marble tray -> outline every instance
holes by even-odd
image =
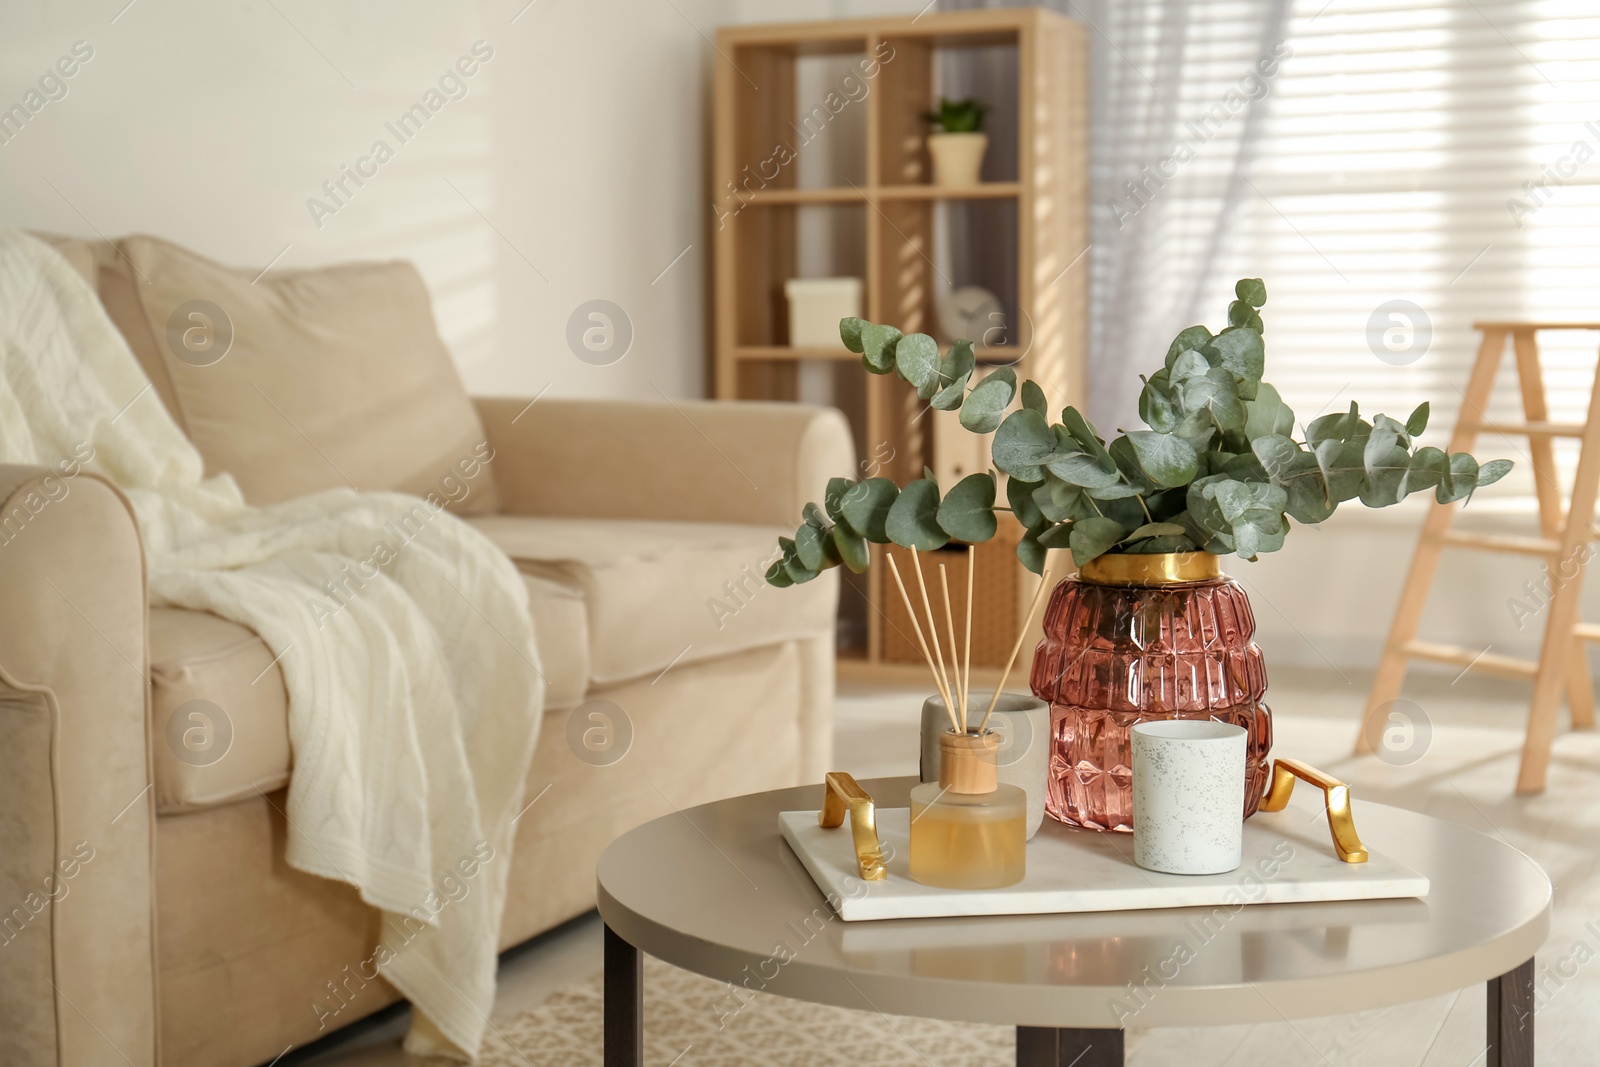
[[[1280,813],[1258,813],[1244,824],[1242,866],[1224,875],[1184,876],[1147,871],[1134,864],[1131,836],[1073,831],[1048,819],[1027,848],[1027,876],[1017,885],[997,890],[954,890],[929,887],[909,879],[909,808],[879,808],[876,815],[880,840],[888,858],[888,879],[868,883],[858,877],[849,821],[834,830],[819,827],[817,810],[780,812],[778,821],[784,838],[843,920],[1116,911],[1179,907],[1423,897],[1430,891],[1428,879],[1393,859],[1371,850],[1368,863],[1346,864],[1335,856],[1322,811],[1294,806]],[[1360,806],[1355,807],[1355,823],[1360,828]]]

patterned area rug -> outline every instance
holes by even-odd
[[[1005,1067],[1015,1062],[1013,1028],[894,1016],[811,1004],[755,992],[735,1000],[728,986],[645,957],[645,1063],[651,1067],[744,1067],[753,1063],[781,1067]],[[488,1035],[478,1067],[600,1067],[602,1060],[602,978],[598,977],[554,995],[538,1007],[497,1023]]]

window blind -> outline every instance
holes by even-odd
[[[1401,419],[1424,398],[1434,407],[1426,443],[1446,444],[1480,339],[1472,324],[1483,319],[1600,322],[1600,8],[1589,0],[1293,0],[1286,25],[1291,55],[1269,86],[1254,162],[1201,306],[1221,312],[1236,276],[1267,278],[1268,376],[1304,422],[1359,398],[1367,415],[1380,410]],[[1541,348],[1553,419],[1582,421],[1593,382],[1600,332],[1543,334]],[[1196,216],[1215,210],[1225,182],[1221,160],[1238,121],[1196,157],[1180,194]],[[1476,451],[1519,461],[1515,475],[1486,495],[1515,510],[1531,507],[1532,482],[1525,439],[1484,436]],[[1516,381],[1508,354],[1489,417],[1520,420]],[[1563,485],[1571,479],[1577,442],[1558,443]],[[1219,34],[1230,5],[1218,3]]]

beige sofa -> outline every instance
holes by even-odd
[[[517,832],[501,943],[515,945],[593,907],[595,858],[612,838],[641,821],[718,797],[820,778],[830,757],[835,583],[826,580],[786,591],[764,589],[759,578],[776,536],[852,457],[848,430],[837,412],[794,405],[468,399],[433,326],[425,289],[407,264],[368,264],[254,277],[146,237],[112,243],[53,240],[90,282],[153,380],[153,393],[130,402],[167,404],[214,470],[229,470],[256,503],[341,484],[436,494],[512,556],[527,581],[548,690],[547,711]],[[0,468],[0,874],[0,1064],[216,1067],[265,1063],[399,999],[370,969],[378,918],[350,888],[287,868],[284,784],[294,771],[280,665],[253,632],[211,615],[147,607],[139,531],[119,491],[81,468],[82,455],[39,467]],[[631,744],[580,760],[608,728],[599,711]]]

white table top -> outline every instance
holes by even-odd
[[[1068,1027],[1173,1026],[1241,1023],[1345,1013],[1438,995],[1501,975],[1532,957],[1548,935],[1551,883],[1537,864],[1507,844],[1451,822],[1382,805],[1354,802],[1356,826],[1368,848],[1394,856],[1432,881],[1427,899],[1249,905],[1235,911],[1201,908],[970,918],[901,919],[849,924],[838,918],[779,832],[777,812],[818,807],[821,785],[737,797],[662,817],[625,834],[606,850],[598,864],[599,911],[607,925],[644,952],[689,970],[755,990],[851,1008],[1013,1025]],[[915,778],[863,782],[880,806],[905,806]],[[1320,796],[1301,789],[1289,808],[1314,818]]]

